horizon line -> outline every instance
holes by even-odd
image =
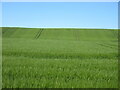
[[[16,26],[12,27],[14,26],[10,26],[4,27],[5,26],[1,27],[0,25],[0,28],[48,28],[53,29],[51,28],[60,29],[60,28],[67,29],[73,29],[71,28],[76,29],[119,29],[117,28],[85,28],[73,27],[18,27]]]

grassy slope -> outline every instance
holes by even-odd
[[[117,87],[117,49],[118,51],[117,42],[117,33],[119,33],[115,30],[93,30],[85,29],[87,30],[71,29],[42,29],[36,28],[38,29],[28,28],[3,28],[3,75],[4,73],[3,80],[3,87],[64,87],[84,87]]]

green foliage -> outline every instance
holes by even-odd
[[[116,30],[96,29],[67,29],[63,28],[59,29],[51,28],[53,29],[41,28],[6,28],[4,27],[2,32],[3,36],[3,87],[12,88],[67,88],[116,88],[118,84],[117,85],[118,77],[117,63],[118,53],[118,31]]]

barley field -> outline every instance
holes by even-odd
[[[107,29],[86,29],[64,28],[25,28],[3,27],[2,30],[2,54],[3,58],[2,63],[2,76],[3,74],[2,80],[3,84],[2,87],[5,88],[117,88],[118,86],[118,32],[117,30]]]

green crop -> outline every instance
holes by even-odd
[[[2,49],[3,61],[3,68],[2,72],[3,76],[3,88],[117,88],[118,82],[118,47],[118,30],[106,29],[69,29],[61,28],[57,29],[53,28],[12,28],[7,27],[7,28],[4,27],[2,31],[3,37],[3,45]]]

